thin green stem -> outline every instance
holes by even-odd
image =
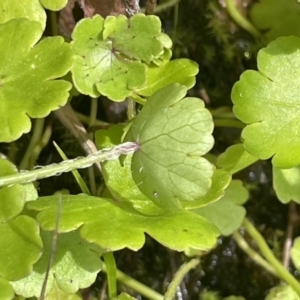
[[[30,157],[32,154],[33,150],[39,142],[41,139],[43,131],[45,119],[43,118],[41,119],[36,119],[34,124],[33,133],[29,144],[21,162],[19,166],[20,169],[27,169],[29,163]]]
[[[271,250],[268,246],[264,238],[251,223],[250,221],[245,218],[243,224],[245,227],[250,236],[254,239],[261,252],[269,263],[271,264],[277,273],[280,278],[285,281],[296,291],[299,296],[300,294],[300,283],[288,272],[281,263],[275,256]]]
[[[113,253],[111,252],[107,252],[109,253],[104,253],[103,256],[105,262],[106,268],[107,277],[108,285],[108,291],[109,299],[113,299],[113,298],[117,297],[117,269],[116,264]]]
[[[87,156],[65,161],[58,164],[54,164],[43,167],[30,171],[24,171],[16,174],[0,177],[0,186],[11,185],[18,183],[27,183],[35,181],[41,179],[59,175],[62,173],[68,172],[77,169],[90,167],[92,165],[97,162],[100,162],[108,160],[113,160],[118,159],[120,155],[127,155],[132,153],[138,150],[139,148],[138,144],[131,142],[127,142],[117,146],[113,148],[109,148],[101,150]]]
[[[91,194],[85,182],[78,171],[78,170],[74,169],[76,170],[72,170],[72,173],[81,190],[81,192],[86,194],[87,195],[91,195]],[[59,146],[54,142],[54,145],[56,149],[60,155],[61,157],[64,161],[68,160],[68,158]]]
[[[261,33],[244,17],[237,9],[235,5],[234,0],[225,0],[226,6],[229,14],[232,19],[242,28],[251,34],[253,37],[261,39]]]
[[[200,260],[198,259],[193,259],[188,262],[182,265],[179,269],[175,274],[173,279],[168,287],[167,291],[164,296],[164,300],[170,300],[174,299],[176,292],[176,290],[179,285],[183,279],[186,274],[192,269],[193,269],[199,264]]]
[[[90,117],[85,115],[78,112],[75,112],[78,118],[83,124],[87,124],[87,126],[90,122]],[[109,126],[110,124],[106,122],[96,119],[94,125],[95,126]]]
[[[117,280],[136,291],[138,293],[147,298],[151,300],[163,300],[163,296],[147,286],[132,278],[117,269],[116,274]],[[103,262],[102,266],[102,270],[107,273],[107,268],[105,264]]]
[[[146,105],[145,104],[147,100],[143,98],[136,94],[135,94],[130,97],[130,98],[136,102],[142,105]]]
[[[33,149],[32,152],[32,153],[29,159],[28,168],[25,169],[33,169],[34,165],[36,165],[36,162],[41,152],[49,142],[50,139],[52,134],[52,124],[48,122],[46,126],[44,127],[43,134],[40,140]]]
[[[275,276],[278,276],[276,271],[275,270],[265,259],[249,246],[249,245],[241,234],[237,231],[233,233],[233,237],[236,242],[243,251],[254,261],[263,268],[270,273]]]
[[[59,31],[58,33],[58,25],[57,16],[57,12],[53,11],[50,10],[49,12],[50,16],[51,26],[51,30],[52,36],[54,36],[58,35]]]
[[[95,124],[97,117],[98,103],[98,99],[96,98],[91,98],[90,121],[89,119],[89,128],[95,126]],[[90,189],[92,195],[96,195],[96,190],[97,190],[96,186],[96,182],[94,168],[92,167],[91,166],[88,170],[89,181]],[[94,134],[92,130],[90,133],[89,131],[89,137],[91,141],[94,141]]]
[[[134,101],[130,99],[128,99],[127,112],[127,116],[128,120],[132,120],[136,115],[136,106]]]

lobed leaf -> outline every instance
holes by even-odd
[[[210,113],[204,106],[204,102],[196,98],[184,98],[187,91],[185,87],[175,84],[170,84],[151,96],[139,114],[134,120],[125,138],[128,141],[133,141],[139,144],[140,149],[134,153],[132,161],[132,176],[139,189],[156,204],[166,209],[181,208],[180,201],[194,201],[207,193],[211,185],[214,168],[203,156],[212,148],[214,142],[212,137],[213,123]]]
[[[0,25],[12,19],[21,18],[26,18],[31,21],[35,21],[39,23],[43,29],[45,29],[46,21],[46,14],[39,0],[21,0],[23,1],[15,0],[8,1],[0,1],[0,12],[1,10],[0,19]]]
[[[20,214],[23,209],[25,202],[35,200],[37,197],[37,193],[35,189],[33,184],[27,184],[25,185],[18,184],[8,187],[0,187],[0,222],[4,222]],[[17,168],[8,161],[4,159],[0,159],[0,176],[12,175],[17,173]]]
[[[289,285],[283,285],[285,286],[280,285],[282,286],[278,286],[271,288],[268,294],[265,299],[266,300],[300,300],[300,298],[296,291]]]
[[[273,186],[277,196],[279,200],[283,203],[287,203],[291,201],[296,201],[294,202],[300,203],[300,184],[299,186],[300,178],[300,166],[295,167],[288,169],[280,169],[273,166]]]
[[[81,236],[86,240],[96,244],[108,251],[115,251],[126,247],[133,250],[137,250],[141,248],[145,241],[145,232],[162,244],[173,250],[182,251],[189,247],[202,250],[210,249],[214,244],[218,235],[218,230],[208,221],[204,218],[187,210],[166,212],[161,210],[155,210],[154,206],[151,201],[143,202],[144,206],[140,211],[136,209],[126,210],[119,207],[103,198],[98,198],[85,195],[69,195],[67,196],[62,196],[62,213],[59,228],[59,232],[66,232],[74,230],[80,227]],[[40,211],[37,218],[41,225],[46,230],[53,230],[55,227],[55,223],[57,211],[57,200],[55,196],[43,197],[36,201],[29,203],[27,208]]]
[[[58,288],[67,293],[74,293],[78,291],[78,289],[88,287],[95,281],[97,273],[101,270],[101,263],[97,254],[89,248],[92,247],[80,237],[77,231],[73,231],[68,233],[59,234],[57,240],[57,245],[51,270],[50,269],[46,290],[46,294],[50,293],[56,283]],[[40,297],[41,290],[46,274],[52,247],[53,232],[40,232],[43,239],[44,249],[43,255],[38,262],[34,265],[33,270],[28,276],[17,281],[11,282],[16,293],[25,297]],[[56,201],[57,206],[57,197],[55,196]]]
[[[234,86],[232,92],[232,98],[234,105],[233,110],[236,116],[245,123],[248,124],[242,132],[243,143],[246,150],[251,154],[261,159],[267,159],[273,156],[272,162],[275,167],[282,168],[290,168],[300,164],[300,135],[299,137],[300,123],[299,109],[300,107],[299,90],[300,66],[300,38],[296,37],[282,37],[270,43],[267,47],[261,50],[258,55],[258,71],[254,71],[250,70],[243,73],[239,81]]]
[[[67,4],[68,2],[68,0],[40,0],[40,1],[45,8],[49,10],[56,11],[62,10]]]
[[[198,66],[195,62],[188,59],[177,59],[166,63],[159,67],[155,66],[149,67],[147,73],[147,82],[145,86],[136,90],[139,95],[146,96],[151,96],[155,92],[169,84],[175,82],[185,86],[189,89],[194,86],[196,80],[195,76],[198,72]]]
[[[225,151],[225,152],[220,154],[217,159],[216,165],[221,168],[227,171],[231,174],[234,174],[244,169],[252,164],[258,160],[258,158],[250,154],[250,153],[246,151],[242,144],[238,144],[228,147]]]
[[[220,200],[203,207],[192,211],[201,215],[212,222],[219,230],[222,235],[226,236],[231,235],[235,231],[241,226],[246,214],[245,208],[240,206],[246,202],[249,196],[247,189],[243,185],[241,181],[237,180],[233,180],[225,191],[225,194]]]
[[[76,55],[74,66],[72,70],[73,80],[76,87],[81,93],[96,97],[100,95],[104,95],[115,101],[122,101],[133,93],[133,91],[142,86],[146,81],[146,73],[147,67],[145,63],[149,63],[154,60],[159,60],[160,57],[165,54],[165,47],[171,47],[171,43],[167,43],[167,38],[161,32],[161,24],[159,19],[155,16],[146,16],[142,14],[138,14],[128,19],[124,15],[116,16],[108,16],[105,20],[100,16],[95,16],[91,19],[85,19],[79,22],[73,32],[72,36],[73,40],[72,44]]]
[[[38,260],[42,252],[42,241],[39,232],[39,226],[35,220],[27,216],[22,215],[3,223],[0,224],[0,276],[4,277],[9,280],[17,280],[26,276],[31,272],[33,264]]]
[[[44,39],[36,45],[42,34],[42,29],[39,23],[25,19],[14,19],[0,26],[0,119],[2,125],[0,129],[0,141],[9,142],[18,139],[22,134],[30,131],[31,127],[31,123],[29,117],[34,118],[41,118],[46,116],[52,111],[62,106],[67,102],[71,85],[69,82],[62,80],[57,80],[57,78],[63,76],[70,70],[72,63],[72,53],[69,44],[65,43],[62,37],[52,37]]]
[[[6,279],[0,277],[0,289],[1,293],[0,298],[2,300],[9,300],[13,299],[15,294],[14,293],[13,287],[10,284]]]
[[[281,0],[260,0],[258,3],[254,4],[250,12],[250,17],[255,26],[259,29],[265,32],[265,36],[268,42],[269,42],[281,36],[287,36],[291,35],[300,36],[300,29],[298,25],[300,21],[300,7],[298,1],[285,1],[284,6]]]

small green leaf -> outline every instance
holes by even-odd
[[[260,0],[258,3],[254,4],[250,12],[250,16],[252,21],[257,28],[265,32],[265,36],[268,42],[273,40],[281,36],[289,36],[291,35],[300,36],[300,29],[298,25],[300,21],[300,7],[298,1],[285,1],[283,6],[282,0]]]
[[[109,39],[114,41],[114,47],[123,54],[129,57],[146,62],[148,64],[155,58],[159,57],[163,52],[164,46],[159,38],[161,34],[161,23],[159,17],[152,15],[136,14],[128,19],[124,15],[114,16],[108,16],[105,21],[103,36],[104,39]],[[167,46],[171,47],[172,43]]]
[[[147,67],[145,63],[149,63],[153,60],[158,59],[165,53],[165,46],[171,46],[171,44],[166,42],[166,38],[161,36],[161,24],[158,17],[154,16],[146,16],[138,13],[129,19],[122,15],[116,17],[110,16],[105,19],[99,16],[95,16],[91,19],[84,19],[77,24],[72,36],[73,40],[72,44],[76,55],[75,62],[72,72],[74,83],[76,87],[81,93],[96,97],[102,94],[115,101],[123,101],[126,97],[131,95],[133,91],[142,86],[146,81],[146,73]]]
[[[72,53],[69,44],[65,43],[62,37],[52,37],[44,39],[36,45],[42,34],[42,29],[39,23],[25,19],[14,19],[0,26],[0,117],[2,124],[0,128],[0,141],[8,142],[18,139],[22,134],[30,131],[31,127],[31,123],[29,117],[36,118],[46,117],[51,111],[57,109],[62,106],[67,102],[71,86],[70,82],[55,79],[64,75],[70,70],[72,63]]]
[[[218,201],[210,204],[202,208],[197,209],[193,211],[201,215],[211,221],[220,231],[222,235],[227,236],[231,234],[241,226],[246,213],[246,210],[241,205],[245,203],[249,196],[248,192],[243,186],[241,181],[237,180],[233,180],[225,191],[225,196]]]
[[[8,1],[0,1],[0,12],[1,10],[0,19],[0,25],[12,19],[21,18],[26,18],[32,21],[38,21],[44,30],[46,23],[46,14],[39,0],[21,0],[23,1],[15,0]]]
[[[198,72],[198,66],[195,62],[188,59],[176,59],[163,65],[159,67],[155,66],[149,67],[147,74],[147,81],[146,85],[141,88],[136,90],[139,95],[146,96],[151,96],[153,93],[171,83],[175,82],[185,86],[189,89],[195,84],[195,76]]]
[[[149,200],[139,189],[135,183],[132,177],[131,173],[131,169],[132,155],[127,155],[122,162],[122,163],[118,160],[112,160],[102,163],[103,171],[103,175],[106,185],[111,193],[117,201],[126,200],[130,201],[141,200]]]
[[[2,276],[9,280],[17,280],[29,274],[32,269],[33,264],[38,260],[42,252],[42,241],[39,234],[39,226],[35,220],[27,216],[19,216],[0,225],[0,276]]]
[[[299,186],[300,178],[300,166],[288,169],[280,169],[273,166],[273,186],[277,196],[279,200],[283,203],[287,203],[291,201],[296,201],[294,202],[300,203],[300,184]]]
[[[211,115],[205,107],[202,100],[195,98],[184,98],[188,89],[178,84],[170,84],[151,96],[139,114],[134,120],[125,138],[128,141],[133,141],[139,144],[140,148],[133,156],[132,163],[132,176],[139,189],[150,199],[165,209],[172,209],[181,207],[180,201],[194,201],[207,193],[211,185],[214,168],[203,156],[212,148],[214,141],[212,136],[213,124]]]
[[[221,168],[227,171],[231,174],[234,174],[244,169],[252,164],[258,160],[258,158],[252,155],[248,152],[245,149],[242,144],[237,144],[231,146],[227,148],[225,152],[220,155],[217,159],[217,161],[216,165]]]
[[[64,8],[66,5],[68,1],[69,0],[40,0],[40,1],[44,7],[50,10],[54,11],[58,11]]]
[[[291,250],[291,258],[294,264],[298,271],[300,270],[300,237],[298,237],[294,239],[293,246]]]
[[[18,184],[8,187],[4,187],[0,188],[0,222],[6,221],[20,214],[23,209],[25,202],[35,200],[37,197],[37,193],[35,188],[33,184],[27,184],[25,185]],[[12,175],[17,173],[17,168],[7,160],[0,158],[0,176]]]
[[[53,287],[55,281],[60,289],[67,293],[74,293],[78,291],[78,289],[88,287],[95,281],[97,273],[101,270],[101,262],[96,252],[90,250],[90,245],[81,238],[76,230],[68,233],[59,234],[57,240],[57,245],[53,263],[49,274],[46,291],[46,294],[50,293]],[[42,232],[41,235],[43,239],[44,249],[43,255],[38,262],[34,265],[33,270],[30,275],[17,281],[11,282],[16,293],[25,297],[32,297],[34,296],[39,298],[44,280],[49,260],[53,236],[53,232]],[[54,198],[57,206],[57,197],[55,196]]]
[[[239,81],[233,86],[232,97],[234,104],[234,113],[239,119],[248,125],[243,129],[242,136],[244,140],[244,146],[249,153],[261,159],[267,159],[273,156],[272,162],[275,167],[282,168],[290,168],[300,164],[300,141],[299,92],[298,88],[299,84],[300,68],[300,37],[282,37],[271,43],[265,48],[259,51],[258,58],[258,71],[254,71],[250,70],[243,73]]]
[[[237,296],[231,295],[233,296],[230,296],[222,299],[225,300],[247,300],[243,297],[241,296]]]
[[[14,291],[12,286],[10,284],[6,279],[0,277],[0,292],[1,290],[0,296],[0,300],[9,300],[13,299],[14,295]]]
[[[266,300],[300,300],[300,298],[296,291],[290,286],[288,285],[280,285],[282,286],[277,286],[271,289],[265,299]]]
[[[125,210],[102,198],[98,198],[85,195],[70,195],[66,196],[62,196],[62,213],[59,228],[60,233],[74,230],[80,227],[81,236],[88,241],[97,244],[103,249],[110,251],[114,251],[125,248],[136,250],[140,249],[144,245],[146,232],[160,243],[173,250],[182,251],[190,247],[201,250],[209,250],[215,243],[219,232],[211,223],[201,216],[185,210],[167,212],[160,209],[155,209],[151,201],[143,201],[143,206],[140,211],[133,208],[130,210]],[[55,223],[57,211],[57,196],[41,197],[39,200],[28,203],[28,208],[40,211],[37,218],[41,225],[46,230],[53,230],[55,227]]]

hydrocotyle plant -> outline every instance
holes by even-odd
[[[0,58],[0,142],[11,143],[32,130],[31,119],[44,118],[72,100],[72,86],[80,94],[95,98],[102,95],[115,102],[128,101],[128,117],[137,114],[134,118],[130,117],[127,124],[116,124],[96,132],[95,143],[99,151],[85,156],[29,170],[20,170],[4,156],[0,158],[0,289],[5,294],[1,299],[13,299],[15,294],[27,298],[72,294],[76,300],[78,290],[92,285],[101,269],[108,273],[108,294],[110,298],[130,298],[126,293],[118,295],[116,284],[118,273],[113,256],[114,251],[126,248],[136,251],[142,248],[147,234],[169,249],[177,251],[208,251],[214,247],[219,235],[233,235],[241,245],[245,242],[237,230],[243,225],[257,243],[264,259],[247,246],[242,248],[263,267],[289,284],[283,288],[286,295],[300,295],[300,286],[297,280],[280,264],[257,231],[245,217],[246,212],[242,205],[247,201],[248,192],[240,180],[232,180],[231,176],[260,159],[272,158],[275,190],[280,200],[286,203],[299,200],[297,184],[299,157],[297,102],[298,96],[297,90],[300,41],[299,37],[282,37],[272,42],[258,53],[258,71],[247,70],[232,89],[233,111],[236,117],[246,125],[241,134],[242,143],[233,145],[216,158],[209,153],[215,143],[213,138],[214,120],[203,100],[187,95],[189,89],[193,87],[198,68],[196,63],[188,59],[172,59],[172,40],[162,31],[160,18],[139,13],[128,18],[123,15],[103,17],[99,15],[83,19],[75,25],[70,43],[59,36],[44,37],[46,18],[45,7],[51,10],[61,10],[67,1],[35,1],[20,2],[0,3]],[[39,197],[34,181],[72,171],[83,194],[56,194]],[[106,190],[104,194],[92,194],[76,170],[88,167],[99,161]],[[164,299],[172,299],[177,286],[185,274],[200,262],[195,258],[179,269]],[[152,299],[162,299],[162,295],[143,287],[138,292]],[[296,266],[299,246],[296,241],[291,253]],[[141,105],[138,114],[132,103]],[[271,292],[266,299],[274,299]]]

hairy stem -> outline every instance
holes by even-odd
[[[164,296],[164,300],[170,300],[174,299],[175,293],[176,295],[176,290],[179,285],[183,279],[186,274],[192,269],[193,269],[199,264],[200,260],[198,259],[193,259],[188,262],[182,265],[179,269],[175,274],[173,279],[168,287],[166,294]]]
[[[113,299],[113,298],[117,297],[117,271],[116,264],[113,253],[111,252],[107,252],[109,253],[104,253],[103,256],[105,262],[106,268],[107,277],[108,285],[108,291],[109,299]]]
[[[62,173],[68,172],[77,169],[90,167],[92,165],[97,162],[102,162],[108,160],[113,160],[118,159],[120,155],[127,155],[132,153],[138,150],[139,148],[138,144],[131,142],[127,142],[117,146],[113,148],[107,148],[96,152],[86,157],[82,157],[70,160],[64,161],[58,164],[53,164],[30,171],[25,171],[12,175],[0,177],[0,186],[12,185],[18,183],[27,183],[35,181],[41,179],[59,175]]]

